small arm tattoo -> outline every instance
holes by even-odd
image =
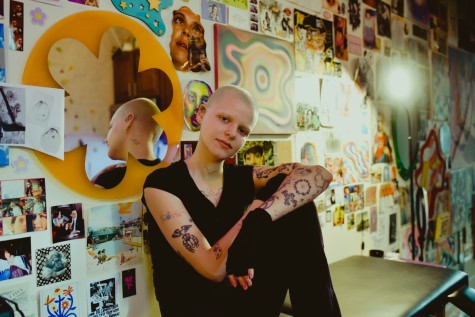
[[[177,218],[181,216],[181,211],[175,211],[171,212],[167,212],[165,215],[161,215],[160,218],[161,221],[165,221],[170,220],[174,218]]]
[[[311,185],[309,181],[305,179],[300,179],[295,182],[293,187],[294,187],[295,192],[300,195],[305,196],[309,194],[310,193]]]
[[[319,191],[319,192],[323,192],[329,185],[329,181],[322,176],[322,174],[316,174],[315,177],[315,183]]]
[[[174,232],[172,236],[174,238],[181,237],[183,246],[189,251],[193,253],[194,253],[197,248],[198,246],[199,248],[199,242],[197,237],[187,232],[192,226],[193,225],[182,225],[180,229],[176,229]]]
[[[295,199],[295,195],[294,193],[290,193],[286,190],[285,189],[282,193],[284,196],[284,204],[287,205],[293,205],[291,206],[296,207],[297,203],[297,200]]]
[[[212,250],[216,257],[216,259],[219,259],[222,255],[222,249],[218,242],[213,248],[213,250]]]

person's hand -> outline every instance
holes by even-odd
[[[248,269],[247,275],[241,276],[232,275],[228,275],[229,280],[231,284],[233,287],[237,287],[239,285],[245,290],[252,286],[252,280],[254,276],[254,269],[250,268],[251,269]]]
[[[243,221],[241,229],[239,233],[228,251],[228,255],[226,267],[230,283],[236,288],[238,284],[245,290],[250,286],[252,286],[252,280],[254,276],[254,262],[258,253],[258,247],[261,246],[260,241],[261,235],[266,231],[268,226],[272,223],[272,218],[264,209],[258,208],[248,213],[246,217]]]

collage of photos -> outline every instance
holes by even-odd
[[[27,232],[43,231],[48,229],[45,178],[36,178],[34,179],[21,179],[0,181],[0,205],[1,209],[0,216],[0,236],[16,235]]]

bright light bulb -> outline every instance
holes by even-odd
[[[388,92],[391,98],[398,101],[407,101],[411,96],[413,94],[414,80],[413,76],[411,76],[412,72],[408,68],[403,65],[394,65],[388,73]]]

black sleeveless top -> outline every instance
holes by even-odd
[[[148,239],[150,243],[154,282],[156,297],[159,302],[161,312],[163,317],[187,316],[222,316],[223,309],[235,307],[237,297],[233,295],[234,289],[230,287],[227,278],[221,283],[212,282],[199,274],[181,257],[171,248],[150,213],[142,196],[142,200],[147,210],[145,218],[148,223],[149,232]],[[178,197],[182,202],[197,226],[211,245],[218,241],[239,219],[255,195],[252,174],[253,166],[245,166],[225,165],[223,189],[217,208],[200,192],[188,171],[186,164],[182,161],[178,161],[165,168],[158,169],[149,174],[144,183],[144,188],[157,188],[168,192]]]

